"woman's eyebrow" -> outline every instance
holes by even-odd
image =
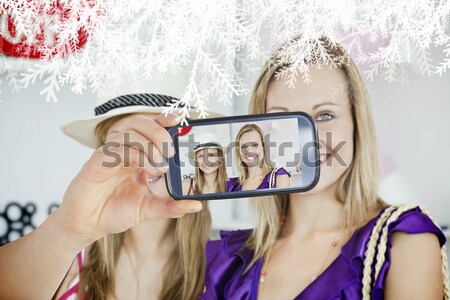
[[[317,104],[313,106],[313,110],[314,110],[322,106],[328,105],[339,106],[339,104],[334,102],[326,102],[318,104]],[[290,111],[285,107],[279,106],[272,106],[267,109],[267,111],[274,110]]]
[[[313,106],[313,110],[314,110],[322,106],[329,105],[339,106],[339,104],[332,102],[326,102],[318,104],[317,104]]]

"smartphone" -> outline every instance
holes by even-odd
[[[173,140],[176,154],[168,160],[169,170],[165,175],[166,185],[169,193],[175,200],[185,199],[208,200],[251,197],[284,193],[304,192],[313,188],[318,182],[320,169],[318,137],[314,119],[305,112],[284,112],[266,114],[225,117],[209,119],[191,120],[188,126],[174,126],[167,129]]]

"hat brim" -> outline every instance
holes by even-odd
[[[152,107],[141,105],[137,105],[135,106],[131,106],[113,109],[103,115],[97,116],[91,118],[74,120],[62,126],[61,129],[64,134],[76,140],[86,146],[95,149],[98,147],[97,143],[97,139],[95,135],[95,130],[98,124],[110,118],[126,114],[137,113],[154,113],[161,114],[166,107]],[[191,119],[199,119],[199,113],[193,109],[189,109],[188,112]],[[208,112],[210,118],[223,117],[223,115],[213,112]]]
[[[186,156],[191,157],[189,158],[195,159],[195,153],[203,149],[208,148],[212,148],[221,149],[225,156],[225,154],[227,154],[230,149],[228,147],[218,146],[207,146],[203,147],[200,147],[195,150],[196,151],[191,151],[187,153],[186,152]]]

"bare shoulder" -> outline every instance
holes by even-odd
[[[440,243],[436,235],[432,233],[409,234],[401,231],[397,231],[392,234],[391,263],[386,279],[385,298],[387,300],[409,299],[410,300],[434,299],[439,300],[443,299],[443,279],[441,255]]]
[[[276,175],[277,188],[278,187],[290,187],[291,185],[291,181],[289,175],[285,174],[279,174],[281,175]]]

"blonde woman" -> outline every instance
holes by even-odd
[[[166,189],[163,174],[167,169],[163,158],[171,153],[166,150],[171,141],[170,137],[163,127],[177,125],[172,119],[167,120],[161,114],[164,107],[175,99],[169,96],[153,94],[133,94],[120,96],[104,103],[96,108],[96,118],[74,121],[64,127],[65,133],[86,145],[98,149],[93,156],[94,162],[89,162],[79,175],[76,186],[69,189],[71,197],[81,201],[68,204],[66,198],[61,207],[69,205],[73,207],[73,214],[77,213],[84,199],[94,202],[98,209],[91,212],[97,223],[108,220],[105,233],[113,233],[103,237],[79,253],[54,298],[62,300],[71,299],[171,299],[175,300],[196,299],[202,291],[205,266],[204,246],[209,236],[210,216],[207,208],[196,214],[188,214],[177,219],[169,219],[165,207],[154,207],[157,202],[167,203],[168,207],[178,205],[169,196]],[[155,219],[139,222],[148,218],[146,214],[152,214]],[[193,205],[187,202],[179,205]],[[128,213],[128,220],[123,219]]]
[[[183,194],[187,195],[226,192],[226,184],[227,178],[225,158],[224,153],[224,149],[221,145],[216,135],[211,133],[203,133],[205,134],[200,134],[197,140],[199,144],[195,146],[192,152],[187,154],[194,159],[195,167],[194,178],[191,178],[183,180]]]
[[[291,187],[290,174],[282,167],[274,169],[270,164],[269,150],[264,140],[264,134],[261,128],[255,124],[246,124],[237,133],[235,141],[236,141],[235,154],[237,162],[237,167],[240,177],[230,178],[227,182],[227,188],[228,192],[232,192],[245,190],[249,190]],[[272,183],[270,177],[274,178]]]
[[[294,88],[287,88],[286,78],[275,79],[275,74],[287,66],[280,64],[274,55],[264,69],[257,82],[250,103],[250,114],[278,112],[301,111],[309,113],[316,120],[320,142],[320,180],[312,190],[302,193],[256,198],[254,202],[257,224],[254,230],[223,232],[221,240],[209,242],[207,246],[208,265],[205,282],[206,290],[200,299],[256,299],[263,300],[280,299],[354,300],[363,299],[383,300],[415,299],[442,300],[445,292],[448,296],[448,283],[444,278],[446,263],[442,265],[440,248],[444,246],[445,238],[442,232],[419,207],[395,210],[377,196],[378,170],[375,136],[367,95],[356,66],[340,46],[333,46],[324,38],[321,44],[326,47],[317,51],[326,51],[338,61],[344,61],[341,67],[327,66],[309,68],[312,84],[305,84],[300,76]],[[369,258],[378,257],[374,272],[372,263],[363,264],[365,257]],[[370,239],[373,228],[380,239]],[[344,87],[338,95],[330,97],[339,87]],[[296,40],[283,47],[295,47]],[[332,139],[326,139],[328,131],[332,134]],[[390,224],[381,231],[383,222]]]

